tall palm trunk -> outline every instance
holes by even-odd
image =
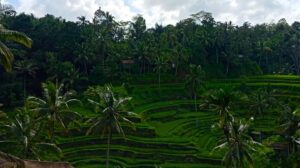
[[[49,131],[49,138],[52,142],[54,133],[55,125],[55,121],[52,116],[52,119],[48,122],[50,122],[49,125],[50,126]]]
[[[219,54],[217,46],[216,49],[216,64],[219,64]]]
[[[158,76],[159,89],[160,91],[161,83],[161,76],[160,67],[159,69]]]
[[[108,128],[108,134],[107,141],[107,145],[106,160],[106,168],[109,168],[109,164],[110,150],[110,143],[112,135],[111,130],[111,128]]]
[[[105,72],[105,50],[104,52],[105,48],[104,44],[103,43],[102,50],[102,58],[103,56],[102,61],[102,71],[104,75]]]
[[[229,65],[229,60],[227,60],[226,67],[226,75],[227,77],[229,73],[229,69],[230,63]]]
[[[269,62],[268,54],[266,54],[266,61],[267,73],[270,73],[270,68],[269,65],[270,67]]]
[[[194,80],[193,85],[193,89],[194,103],[196,114],[197,112],[197,93],[196,84]],[[199,123],[198,117],[196,120],[196,127],[198,127]]]
[[[226,138],[227,142],[229,142],[229,132],[227,124],[226,123],[223,127],[223,132]]]
[[[26,98],[26,74],[24,74],[23,81],[23,91],[24,101]]]
[[[144,60],[143,63],[143,73],[146,74],[146,60]]]
[[[177,77],[178,73],[178,61],[177,64],[175,66],[175,76]],[[177,78],[176,78],[176,79],[177,79]]]
[[[85,74],[88,75],[88,73],[87,64],[85,60],[84,63]]]
[[[262,57],[260,53],[259,58],[259,64],[258,62],[259,66],[260,68],[261,66],[261,59]]]
[[[225,135],[227,142],[229,142],[229,128],[228,124],[230,121],[229,122],[228,110],[227,112],[226,108],[223,107],[220,112],[221,122],[222,125],[221,126],[223,130],[223,134]]]
[[[178,62],[175,67],[175,73],[176,83],[177,83],[179,79],[178,68],[179,70]]]
[[[194,96],[194,100],[195,110],[197,113],[197,93],[195,91]]]
[[[194,102],[195,108],[196,114],[198,110],[197,109],[197,94],[198,93],[194,92]],[[199,120],[197,116],[196,123],[196,127],[200,126],[199,125]]]

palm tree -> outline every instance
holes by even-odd
[[[226,149],[227,151],[224,156],[223,161],[226,167],[242,168],[243,167],[253,167],[253,160],[251,155],[252,154],[250,153],[255,151],[255,146],[259,144],[253,140],[250,136],[247,135],[247,131],[249,126],[247,123],[245,124],[240,121],[238,122],[233,120],[233,121],[228,123],[229,133],[229,139],[226,138],[222,140],[220,145],[215,148],[216,149]]]
[[[167,68],[167,61],[168,61],[166,56],[156,56],[154,62],[155,60],[155,66],[154,70],[158,75],[158,82],[159,88],[160,90],[161,82],[161,72],[166,70]]]
[[[62,81],[65,83],[66,87],[66,88],[71,89],[73,88],[74,84],[78,78],[79,79],[80,79],[82,74],[80,73],[78,69],[72,68],[71,67],[70,71],[66,72],[67,74]]]
[[[300,140],[297,139],[296,136],[295,136],[300,127],[300,109],[297,109],[293,111],[289,106],[285,106],[284,113],[283,122],[285,123],[281,124],[281,128],[283,128],[283,132],[287,138],[289,143],[289,150],[292,154],[293,153],[297,150],[297,145],[295,144],[300,144]]]
[[[26,94],[27,78],[29,76],[34,76],[35,74],[35,70],[36,72],[37,68],[34,64],[27,60],[24,60],[16,62],[15,67],[15,68],[18,72],[19,73],[23,75],[23,91],[24,99],[26,98]]]
[[[256,49],[260,52],[258,53],[259,57],[258,63],[260,67],[264,67],[261,62],[262,62],[263,57],[265,57],[265,64],[267,68],[267,73],[271,72],[270,71],[269,66],[266,65],[270,65],[269,62],[269,57],[270,55],[273,51],[271,47],[271,43],[270,40],[266,40],[268,41],[258,41],[256,45]]]
[[[173,65],[172,63],[173,68],[175,68],[175,76],[178,76],[179,70],[179,68],[183,68],[182,69],[188,64],[189,57],[188,52],[188,50],[183,47],[179,42],[177,45],[176,43],[176,46],[173,51],[174,55],[172,58]]]
[[[129,124],[130,126],[134,126],[132,122],[126,117],[129,116],[136,116],[136,114],[132,112],[127,111],[122,108],[125,103],[131,100],[131,98],[129,97],[116,97],[114,94],[110,85],[105,85],[104,87],[104,91],[99,93],[97,93],[99,97],[99,100],[93,100],[89,99],[88,101],[95,107],[97,114],[98,115],[88,121],[88,123],[92,123],[92,126],[88,129],[87,134],[89,134],[94,131],[97,130],[101,130],[102,134],[102,137],[105,133],[107,136],[107,140],[106,167],[108,168],[109,166],[110,144],[110,143],[112,136],[112,131],[116,131],[120,134],[124,136],[125,136],[125,134],[122,128],[121,123],[122,122]]]
[[[17,115],[14,120],[12,120],[10,124],[4,126],[6,129],[7,134],[5,135],[6,139],[2,141],[0,141],[1,147],[7,149],[9,153],[12,153],[11,149],[15,149],[13,151],[16,155],[26,159],[35,159],[40,160],[42,155],[46,152],[44,151],[51,152],[52,152],[59,155],[62,153],[61,152],[60,148],[56,146],[57,145],[51,143],[41,142],[40,141],[42,137],[40,134],[41,132],[40,128],[40,123],[37,122],[30,119],[29,115]]]
[[[3,25],[0,24],[0,51],[1,57],[0,62],[6,71],[9,72],[12,70],[12,63],[14,59],[14,57],[12,53],[9,49],[4,43],[4,41],[10,41],[18,43],[23,45],[29,48],[31,48],[32,43],[31,39],[24,34],[16,31],[5,29]]]
[[[260,90],[257,91],[252,93],[249,97],[250,109],[254,111],[255,113],[256,116],[257,114],[262,115],[276,100],[273,96],[272,91],[268,92],[270,91],[260,89]]]
[[[84,16],[77,17],[78,21],[76,23],[79,25],[84,27],[85,26],[89,24],[90,23],[89,20],[87,20],[85,16]]]
[[[75,118],[79,118],[80,116],[81,115],[76,112],[71,111],[69,107],[69,104],[73,102],[80,102],[79,100],[70,98],[74,95],[74,92],[68,91],[64,93],[63,92],[63,84],[59,85],[55,84],[52,82],[47,82],[49,83],[44,83],[42,84],[44,99],[39,98],[31,96],[27,98],[27,102],[32,110],[38,112],[42,116],[40,117],[44,117],[48,118],[49,122],[50,129],[49,130],[49,137],[52,139],[55,128],[55,124],[57,123],[61,126],[66,130],[68,124],[65,122],[69,121],[68,122],[74,121]]]
[[[264,93],[260,91],[256,91],[258,92],[255,92],[251,95],[250,95],[249,99],[250,97],[250,103],[251,111],[252,109],[255,113],[255,117],[257,114],[262,115],[267,107],[268,107],[267,98],[266,98]]]
[[[199,64],[198,66],[194,65],[191,64],[190,66],[189,73],[186,78],[186,80],[185,85],[186,89],[191,90],[193,96],[195,108],[196,113],[197,111],[197,93],[199,89],[200,88],[204,86],[204,80],[205,72],[203,71],[201,66]]]
[[[230,88],[225,88],[227,89],[223,89],[213,90],[209,92],[204,96],[206,97],[203,104],[200,106],[209,106],[207,107],[214,109],[212,110],[218,111],[220,118],[219,125],[223,130],[223,132],[229,142],[229,123],[232,121],[233,117],[231,113],[230,112],[230,108],[234,101],[240,97],[238,92],[234,91]]]

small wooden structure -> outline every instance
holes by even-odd
[[[135,62],[133,59],[129,58],[127,59],[125,59],[121,60],[123,70],[129,72],[131,72],[132,67]]]
[[[123,65],[129,65],[134,64],[134,60],[130,59],[126,59],[121,61]]]

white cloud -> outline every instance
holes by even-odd
[[[135,15],[128,6],[126,6],[123,0],[100,0],[102,1],[96,0],[42,0],[42,4],[40,0],[19,0],[19,6],[16,8],[18,12],[33,13],[36,17],[41,17],[48,13],[53,14],[56,16],[61,16],[68,20],[76,20],[80,16],[86,16],[89,20],[94,16],[94,12],[101,6],[102,9],[111,13],[119,20],[129,20]]]
[[[137,14],[142,14],[146,20],[148,26],[152,26],[156,23],[169,24],[174,24],[180,20],[188,17],[192,14],[202,10],[213,13],[213,15],[217,21],[232,21],[236,24],[241,24],[246,21],[254,24],[257,23],[276,21],[282,18],[286,18],[289,23],[291,23],[296,20],[300,20],[300,1],[298,0],[42,0],[18,0],[19,4],[16,8],[18,12],[32,13],[39,17],[44,16],[47,12],[67,19],[68,20],[75,20],[79,16],[85,16],[90,19],[92,18],[96,9],[100,6],[103,10],[108,11],[114,15],[117,20],[130,20]],[[14,0],[5,0],[9,2]]]

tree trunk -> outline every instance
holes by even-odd
[[[85,74],[88,75],[87,64],[85,60],[84,62]]]
[[[197,109],[197,94],[195,91],[194,96],[194,102],[195,108],[196,114],[198,110]],[[197,116],[196,122],[196,126],[198,129],[199,123],[199,119]]]
[[[266,54],[266,62],[267,72],[269,75],[270,71],[269,64],[268,54]]]
[[[178,73],[178,62],[175,66],[175,76],[177,77]],[[177,78],[176,78],[176,79],[177,79]]]
[[[194,92],[194,98],[195,108],[196,113],[197,111],[197,94],[198,93]]]
[[[226,76],[228,76],[229,72],[229,61],[227,61],[226,68]]]
[[[146,73],[146,61],[144,59],[143,63],[144,61],[143,66],[143,71],[145,75]]]
[[[102,63],[102,70],[104,75],[105,71],[105,66],[104,68],[105,64],[105,50],[104,52],[105,48],[104,44],[103,43],[102,50],[102,58],[103,56]]]
[[[49,125],[50,125],[49,133],[49,137],[51,142],[53,141],[53,137],[55,128],[55,121],[53,117],[51,117],[52,121],[51,120]]]
[[[143,68],[143,63],[142,59],[139,63],[139,73],[142,74]]]
[[[23,81],[23,92],[24,96],[23,94],[24,97],[24,101],[26,98],[26,74],[24,74]]]
[[[227,126],[226,123],[223,127],[223,132],[226,138],[227,142],[229,142],[229,131]]]
[[[216,64],[219,64],[219,55],[217,47],[216,48]]]
[[[110,150],[110,143],[112,135],[110,127],[108,130],[107,145],[106,161],[106,168],[109,168],[109,164]]]
[[[161,76],[160,72],[161,73],[159,68],[158,76],[159,74],[158,78],[159,77],[158,81],[159,85],[159,89],[160,91],[161,81]]]

